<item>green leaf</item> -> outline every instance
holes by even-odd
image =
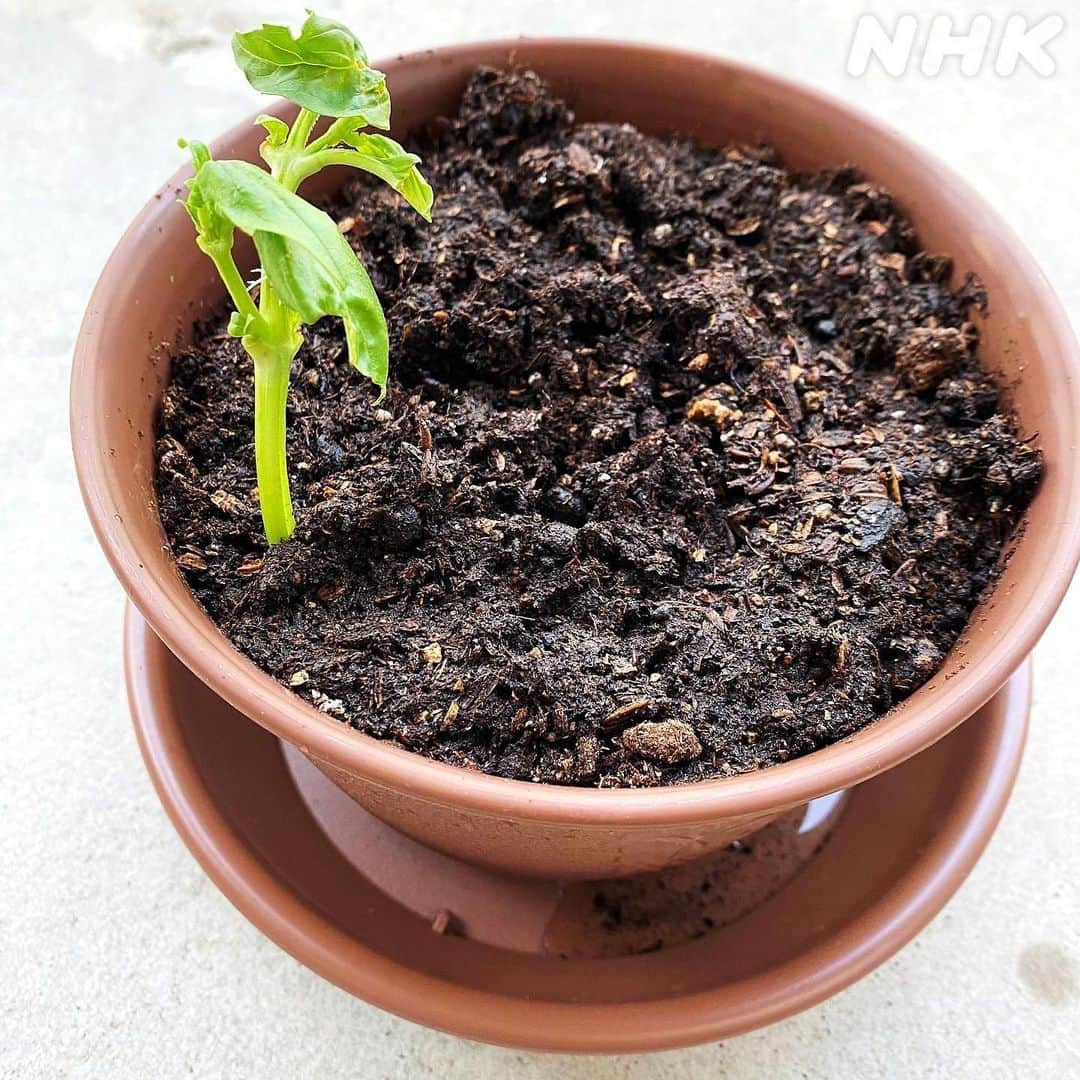
[[[263,127],[267,132],[267,143],[273,147],[279,147],[284,145],[289,133],[289,125],[277,117],[266,114],[262,114],[256,118],[255,123]]]
[[[353,165],[380,177],[403,196],[425,219],[429,220],[433,201],[433,191],[416,166],[421,162],[418,156],[408,152],[397,142],[383,135],[353,132],[342,140],[352,149],[344,155],[335,156],[336,163]]]
[[[194,223],[197,235],[197,243],[201,250],[208,253],[213,249],[231,251],[234,233],[233,223],[205,198],[197,183],[200,172],[212,161],[207,145],[195,140],[188,141],[181,139],[178,145],[190,151],[196,175],[186,182],[189,189],[188,198],[180,200]]]
[[[180,149],[188,149],[191,155],[194,168],[197,173],[201,166],[211,159],[211,154],[208,147],[200,141],[181,138],[176,142]]]
[[[345,323],[350,362],[385,392],[388,363],[388,339],[385,317],[368,274],[331,218],[288,190],[257,166],[241,161],[206,162],[193,180],[191,197],[255,239],[265,279],[272,284],[285,304],[299,314],[304,323],[313,323],[325,315],[338,315]]]
[[[297,312],[304,323],[312,323],[327,314],[340,316],[344,322],[350,363],[375,383],[384,393],[388,374],[388,343],[386,323],[369,278],[361,263],[353,257],[356,281],[346,281],[297,242],[279,234],[259,231],[255,235],[255,241],[266,279],[272,283],[285,304]]]
[[[233,311],[230,315],[227,327],[227,332],[230,337],[242,338],[250,332],[253,320],[252,316],[244,314],[238,311]]]
[[[252,86],[260,92],[279,95],[318,114],[337,117],[356,116],[366,125],[384,128],[389,126],[390,101],[383,74],[368,66],[366,53],[357,38],[340,23],[310,13],[296,38],[286,26],[265,23],[260,29],[233,35],[233,52],[236,62]]]

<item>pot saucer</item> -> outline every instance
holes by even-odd
[[[810,1007],[871,971],[920,931],[957,889],[985,847],[1007,801],[1023,750],[1030,700],[1030,666],[1026,664],[980,712],[922,754],[842,795],[816,801],[716,858],[642,878],[572,885],[502,876],[437,854],[384,826],[337,789],[298,753],[226,705],[174,658],[130,606],[124,638],[130,707],[145,760],[166,811],[201,865],[232,902],[277,944],[325,978],[366,1001],[423,1024],[468,1037],[519,1048],[623,1053],[668,1048],[729,1037]]]

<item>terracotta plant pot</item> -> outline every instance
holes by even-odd
[[[198,605],[173,564],[156,510],[153,487],[155,414],[173,350],[190,336],[192,321],[219,306],[225,296],[176,199],[188,170],[180,171],[159,191],[121,239],[93,295],[77,345],[72,386],[73,446],[86,505],[100,542],[130,598],[168,648],[204,683],[239,711],[298,748],[348,793],[389,824],[446,853],[511,872],[567,878],[599,878],[656,869],[708,853],[812,798],[862,782],[926,748],[964,721],[1001,688],[1036,644],[1069,584],[1080,550],[1077,426],[1080,415],[1080,357],[1067,319],[1040,271],[1008,227],[962,180],[893,131],[813,91],[726,60],[626,44],[555,40],[468,45],[409,56],[381,65],[390,79],[398,134],[453,108],[471,70],[479,64],[532,66],[573,104],[581,120],[629,121],[649,132],[679,130],[704,142],[763,140],[779,148],[789,166],[811,168],[853,162],[896,195],[928,248],[954,256],[959,274],[973,270],[985,283],[992,305],[981,325],[983,358],[1008,390],[1025,432],[1035,436],[1046,458],[1045,478],[998,585],[934,678],[881,720],[836,746],[754,774],[674,788],[604,791],[527,784],[439,764],[355,732],[301,700],[238,654]],[[247,120],[214,144],[215,156],[255,159],[262,132]],[[327,172],[314,190],[324,194],[343,178]]]

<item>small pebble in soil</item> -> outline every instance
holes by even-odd
[[[646,722],[627,729],[622,736],[622,746],[633,755],[665,765],[682,764],[700,756],[702,748],[692,727],[683,721],[674,719],[655,722]]]

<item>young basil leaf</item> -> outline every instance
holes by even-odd
[[[263,127],[267,132],[267,142],[274,147],[284,146],[289,133],[289,125],[278,118],[267,114],[262,114],[256,118],[255,123]]]
[[[255,123],[263,127],[267,132],[267,137],[259,147],[259,154],[276,175],[281,160],[287,156],[286,144],[290,130],[289,125],[277,118],[267,114],[263,114],[256,118]]]
[[[326,314],[341,317],[345,326],[349,362],[379,387],[381,397],[385,391],[388,372],[388,335],[384,314],[365,269],[349,249],[352,260],[347,274],[336,272],[291,238],[275,233],[258,231],[254,237],[265,277],[274,287],[286,305],[296,311],[305,324],[313,323]]]
[[[192,184],[192,194],[201,206],[211,206],[216,214],[255,239],[264,275],[280,295],[285,304],[297,312],[305,323],[313,323],[325,315],[338,315],[345,323],[350,362],[385,391],[388,363],[388,338],[384,314],[368,274],[331,217],[285,188],[259,167],[243,161],[208,162],[201,167]]]
[[[200,172],[212,160],[208,147],[200,141],[179,140],[179,146],[190,151],[196,175],[186,182],[189,189],[188,198],[179,200],[191,218],[196,228],[196,243],[202,251],[209,254],[212,249],[231,250],[234,236],[234,227],[231,221],[219,212],[216,206],[205,198],[197,183]]]
[[[250,331],[252,326],[253,320],[252,316],[243,314],[237,311],[234,311],[230,314],[227,326],[227,332],[229,336],[237,338],[244,338]]]
[[[193,166],[196,173],[207,162],[211,160],[211,154],[209,149],[205,144],[198,140],[189,140],[181,138],[176,142],[180,149],[188,149],[192,158]]]
[[[383,74],[368,66],[366,53],[354,35],[340,23],[310,13],[295,39],[288,27],[265,23],[260,29],[233,35],[233,52],[236,62],[252,86],[260,92],[279,95],[318,114],[336,117],[357,116],[367,125],[383,128],[389,127],[390,101]]]
[[[430,214],[433,202],[433,191],[417,168],[420,158],[416,155],[408,152],[397,142],[383,135],[355,132],[346,136],[343,140],[352,150],[335,154],[334,161],[339,164],[350,164],[369,172],[381,178],[402,195],[425,219],[430,221]]]

